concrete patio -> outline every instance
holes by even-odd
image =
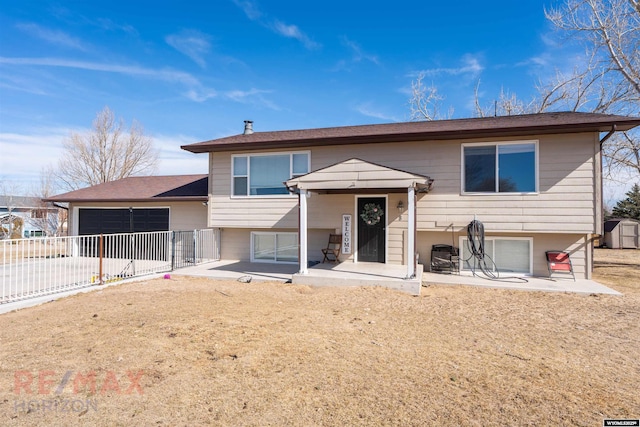
[[[277,281],[314,286],[381,286],[409,293],[418,296],[422,287],[432,285],[461,285],[529,291],[563,292],[585,294],[623,295],[592,280],[580,280],[564,279],[552,280],[541,277],[527,277],[526,281],[510,279],[502,280],[491,280],[466,274],[442,274],[423,272],[423,265],[418,265],[416,279],[405,280],[406,266],[366,263],[317,264],[310,267],[306,275],[297,274],[298,264],[288,264],[254,263],[243,261],[216,261],[173,271],[168,274],[176,276],[182,275],[224,280],[236,280],[243,276],[250,276],[253,281]],[[133,281],[162,276],[158,274],[110,283],[103,286],[90,286],[61,293],[26,299],[10,303],[0,304],[0,314],[37,305],[81,292],[88,292]]]
[[[251,276],[252,280],[271,280],[316,286],[382,286],[418,295],[421,287],[434,284],[445,285],[461,285],[532,291],[565,292],[588,294],[600,294],[621,295],[620,293],[592,280],[579,279],[575,282],[571,279],[562,279],[552,280],[542,277],[527,277],[522,280],[507,279],[503,280],[491,280],[466,274],[442,274],[423,272],[423,266],[419,264],[416,279],[405,280],[406,266],[372,263],[357,263],[345,262],[338,264],[317,264],[310,267],[306,275],[297,274],[298,266],[293,264],[280,264],[254,263],[243,261],[219,261],[186,268],[172,272],[173,275],[184,275],[206,277],[214,279],[225,279],[236,280],[243,276]]]
[[[593,280],[579,279],[575,281],[570,278],[563,278],[552,280],[545,277],[524,277],[520,280],[513,278],[508,278],[496,280],[492,280],[484,277],[473,276],[469,273],[455,274],[441,274],[428,272],[423,274],[422,282],[425,286],[433,284],[444,285],[463,285],[493,288],[533,291],[560,292],[565,292],[585,294],[598,294],[621,295],[622,294],[599,283]]]

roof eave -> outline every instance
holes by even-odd
[[[394,142],[407,142],[425,140],[444,140],[477,138],[498,137],[525,136],[561,133],[604,132],[610,131],[612,126],[616,125],[618,131],[627,131],[640,124],[640,119],[633,121],[624,121],[620,122],[613,120],[609,122],[564,124],[480,129],[403,133],[395,133],[375,135],[363,135],[298,139],[284,139],[269,141],[246,141],[229,143],[212,141],[180,146],[184,150],[194,153],[220,152],[225,151],[283,148],[296,148],[318,146]]]
[[[96,198],[75,199],[63,198],[56,198],[44,199],[42,200],[53,202],[78,203],[120,203],[137,202],[135,203],[144,202],[181,202],[198,201],[200,202],[208,200],[208,196],[187,196],[183,197],[174,197],[140,198],[116,198],[112,199]]]

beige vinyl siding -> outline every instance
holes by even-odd
[[[203,229],[207,228],[207,207],[201,202],[181,202],[179,203],[173,203],[169,204],[170,210],[170,230],[184,230]]]
[[[250,231],[243,229],[226,228],[221,230],[221,259],[228,260],[242,260],[246,261],[250,260]]]
[[[433,192],[419,195],[417,223],[419,230],[442,230],[450,224],[460,228],[473,219],[474,215],[484,223],[486,230],[492,232],[553,233],[557,232],[583,234],[594,233],[596,229],[596,193],[595,171],[598,166],[594,160],[597,143],[597,133],[549,135],[472,140],[343,145],[311,148],[311,170],[314,171],[354,157],[381,165],[431,177],[435,180]],[[538,140],[539,175],[538,180],[539,194],[461,194],[461,145],[476,142],[502,142]],[[231,198],[231,153],[220,152],[211,154],[211,196],[210,225],[214,227],[235,227],[255,229],[274,228],[297,228],[297,197],[255,197]],[[309,227],[339,227],[341,213],[353,212],[353,195],[313,195],[309,200]],[[402,256],[397,236],[393,226],[389,228],[389,259]],[[389,196],[390,210],[394,210],[397,199],[393,194]],[[268,150],[267,152],[287,152],[287,150]]]
[[[576,278],[591,278],[591,271],[585,266],[590,265],[590,251],[591,245],[587,244],[587,235],[582,235],[558,233],[554,234],[529,234],[525,235],[512,233],[488,233],[493,237],[533,237],[532,259],[533,263],[533,276],[542,277],[548,277],[548,273],[545,252],[549,250],[558,250],[569,251]],[[459,236],[465,236],[465,232],[457,232],[453,233],[449,232],[418,232],[418,249],[420,263],[425,266],[425,271],[430,271],[431,246],[437,244],[442,244],[458,246]]]
[[[435,173],[428,173],[435,181],[435,189],[429,194],[421,196],[418,206],[418,228],[422,230],[437,228],[453,224],[457,226],[467,223],[476,215],[484,224],[487,231],[557,232],[589,233],[595,231],[594,210],[594,163],[592,159],[594,153],[593,134],[538,136],[539,175],[538,180],[539,194],[482,194],[464,195],[460,194],[461,161],[456,167],[460,177],[454,181],[442,182]],[[516,138],[510,138],[503,141],[512,141]]]
[[[249,261],[251,256],[251,231],[265,231],[252,229],[227,228],[221,230],[221,258],[227,260],[236,260]],[[308,257],[309,261],[321,262],[323,258],[321,249],[326,248],[330,234],[335,232],[335,229],[308,229]],[[297,229],[274,229],[268,231],[279,232],[297,232]],[[352,256],[346,255],[340,255],[340,261],[352,260]]]
[[[210,153],[210,180],[211,190],[210,201],[211,205],[209,223],[211,227],[233,227],[257,229],[268,229],[276,227],[282,228],[297,227],[298,220],[297,215],[297,197],[288,195],[283,196],[257,197],[231,197],[231,179],[232,175],[231,162],[231,153]]]

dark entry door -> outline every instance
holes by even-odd
[[[385,197],[367,197],[365,198],[358,198],[357,208],[358,224],[358,261],[363,262],[374,262],[385,263],[385,232],[387,219],[385,209]]]

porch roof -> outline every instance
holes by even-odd
[[[298,177],[289,180],[284,183],[290,191],[303,190],[318,192],[342,192],[376,190],[386,190],[390,191],[406,189],[412,187],[419,191],[428,192],[433,188],[433,179],[427,176],[412,173],[372,163],[356,158],[352,158]]]

